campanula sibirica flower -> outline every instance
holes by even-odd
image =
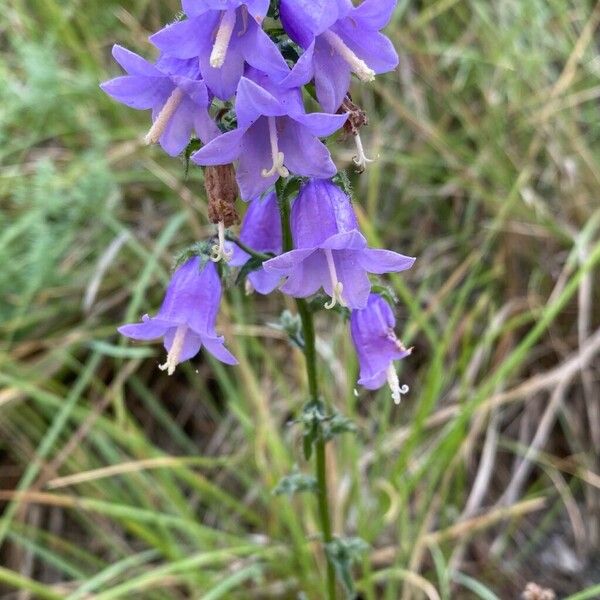
[[[200,71],[193,62],[169,59],[160,59],[155,66],[133,52],[115,44],[113,48],[113,57],[128,74],[103,83],[101,87],[105,92],[120,102],[132,108],[143,110],[152,110],[153,125],[145,137],[147,143],[160,143],[161,147],[171,156],[176,156],[186,148],[193,132],[202,140],[208,141],[220,133],[208,113],[210,99],[206,86],[200,78]]]
[[[368,299],[367,305],[362,309],[352,311],[350,319],[350,327],[352,339],[358,356],[360,372],[359,384],[370,390],[380,389],[387,382],[391,390],[393,399],[396,403],[400,402],[401,394],[408,392],[407,386],[401,386],[393,362],[402,359],[411,354],[411,349],[405,348],[396,335],[395,330],[396,321],[392,310],[388,303],[380,296],[372,293]]]
[[[202,266],[200,257],[195,257],[188,260],[175,271],[167,289],[162,305],[155,317],[144,316],[141,323],[129,324],[119,328],[120,333],[135,340],[150,340],[163,338],[165,348],[168,353],[166,362],[159,368],[167,371],[169,375],[173,374],[177,365],[195,356],[203,347],[217,359],[227,364],[237,364],[237,359],[224,347],[224,339],[215,332],[217,314],[219,309],[222,291],[221,283],[215,264],[209,261]]]
[[[325,306],[330,309],[337,303],[352,309],[360,309],[366,306],[371,288],[368,273],[381,274],[406,270],[413,265],[414,259],[389,250],[368,248],[366,238],[360,233],[357,220],[349,197],[336,185],[328,180],[313,179],[303,186],[293,204],[291,215],[291,227],[295,249],[263,263],[265,270],[287,278],[280,291],[295,297],[308,297],[323,288],[332,300]]]
[[[275,82],[266,74],[251,70],[248,77],[243,77],[238,85],[236,101],[237,128],[219,136],[192,155],[191,160],[198,165],[218,165],[238,161],[236,173],[242,199],[247,200],[254,198],[265,192],[281,177],[286,177],[291,173],[302,176],[324,178],[333,176],[337,171],[328,149],[318,138],[330,135],[341,128],[347,119],[347,115],[333,115],[322,113],[306,114],[302,101],[301,92],[297,85],[299,74],[305,66],[304,60],[281,82]]]
[[[340,107],[349,88],[352,72],[362,81],[372,81],[377,74],[394,70],[398,63],[398,56],[390,40],[378,31],[386,26],[398,0],[365,0],[355,8],[350,0],[281,0],[280,5],[281,20],[289,36],[304,49],[312,51],[312,63],[317,97],[325,112],[334,112]]]
[[[288,68],[277,47],[262,29],[260,22],[268,10],[269,2],[265,0],[188,0],[183,2],[183,7],[188,19],[171,24],[149,38],[164,54],[181,59],[196,59],[205,82],[212,93],[222,100],[227,100],[233,95],[244,72],[245,63],[281,78],[286,76]]]

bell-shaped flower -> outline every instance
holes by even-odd
[[[181,59],[197,59],[203,78],[211,92],[220,99],[227,100],[233,95],[243,74],[246,63],[256,68],[282,78],[286,76],[288,67],[277,47],[262,29],[260,21],[268,12],[269,0],[183,0],[183,7],[188,19],[171,24],[149,38],[163,53]]]
[[[291,173],[302,176],[322,178],[331,177],[337,172],[328,149],[318,138],[330,135],[342,127],[348,115],[333,115],[321,113],[306,114],[299,86],[306,80],[306,60],[301,60],[283,81],[275,83],[269,75],[252,70],[240,80],[236,100],[237,129],[222,134],[192,155],[191,160],[200,165],[214,165],[225,164],[238,160],[236,173],[242,199],[247,200],[257,197],[274,184],[279,177],[286,177]]]
[[[203,347],[217,359],[227,364],[237,364],[237,359],[224,347],[224,338],[218,336],[215,330],[217,315],[221,299],[222,288],[215,264],[210,261],[202,267],[199,256],[190,259],[176,270],[171,280],[161,307],[155,317],[144,316],[141,323],[129,324],[119,328],[120,333],[135,340],[150,340],[163,338],[165,348],[168,353],[166,362],[159,368],[168,371],[169,375],[173,374],[177,365],[195,356]]]
[[[395,330],[396,321],[392,310],[388,303],[378,295],[371,293],[365,308],[352,311],[350,319],[350,326],[351,336],[358,356],[360,372],[358,383],[368,389],[373,390],[381,388],[387,382],[391,390],[393,399],[396,403],[400,403],[401,395],[408,392],[407,386],[400,386],[398,376],[394,365],[394,361],[400,360],[411,354],[412,349],[405,348],[396,335]]]
[[[389,21],[398,0],[365,0],[355,8],[350,0],[281,0],[280,5],[281,20],[289,36],[302,47],[313,51],[312,60],[317,98],[325,111],[334,112],[340,107],[349,88],[352,72],[362,81],[372,81],[377,74],[394,70],[398,63],[398,56],[390,40],[379,32]]]
[[[325,306],[330,309],[337,303],[352,309],[360,309],[366,306],[371,288],[368,273],[379,274],[402,271],[411,268],[415,259],[388,250],[368,248],[366,238],[360,233],[357,220],[349,198],[339,187],[328,180],[311,180],[303,186],[293,204],[291,215],[291,227],[295,249],[265,262],[265,271],[287,277],[281,291],[294,297],[306,297],[313,294],[322,287],[332,300]]]
[[[272,191],[263,198],[256,198],[250,202],[242,223],[239,237],[240,241],[253,250],[263,253],[272,253],[278,255],[282,252],[282,238],[280,217],[276,194]],[[263,267],[248,274],[248,280],[254,290],[263,295],[271,293],[278,285],[281,279],[279,274],[266,272]],[[252,257],[236,245],[232,243],[233,255],[228,265],[241,267]]]
[[[193,132],[203,141],[207,141],[218,135],[219,131],[208,112],[210,100],[206,86],[200,78],[200,72],[194,61],[185,61],[163,58],[154,65],[127,49],[114,45],[113,50],[113,57],[128,74],[103,83],[101,87],[105,92],[120,102],[132,108],[142,110],[152,110],[153,125],[146,136],[146,143],[159,143],[169,155],[176,156],[186,148]]]

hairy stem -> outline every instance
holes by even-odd
[[[319,393],[315,336],[313,316],[306,301],[302,299],[296,299],[297,308],[301,319],[304,343],[305,362],[311,402],[325,410],[324,403]],[[324,545],[332,541],[332,533],[326,472],[326,460],[325,441],[322,434],[321,425],[319,425],[319,431],[315,443],[315,468],[317,483],[317,496],[321,531]],[[291,235],[289,202],[278,185],[277,190],[278,202],[281,218],[284,253],[293,249],[293,240]],[[327,556],[327,599],[336,600],[336,591],[335,570]]]

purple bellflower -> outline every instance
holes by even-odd
[[[241,227],[239,238],[242,242],[257,252],[281,254],[282,250],[282,237],[279,211],[276,194],[272,191],[263,198],[256,198],[250,202]],[[281,279],[279,274],[266,272],[263,267],[248,274],[248,280],[254,290],[261,294],[266,295],[272,292],[278,285]],[[234,266],[243,266],[251,256],[233,243],[233,255],[229,265]]]
[[[155,317],[144,316],[141,323],[124,325],[118,329],[120,333],[135,340],[151,340],[163,337],[165,349],[168,353],[166,362],[159,367],[172,375],[177,365],[195,356],[203,346],[210,353],[219,360],[230,365],[237,364],[235,357],[225,348],[223,337],[219,337],[215,331],[216,321],[222,293],[221,283],[214,263],[209,262],[201,268],[200,257],[193,257],[177,269],[172,278],[160,309]]]
[[[398,63],[398,56],[390,40],[379,32],[389,21],[398,0],[365,0],[355,8],[350,0],[281,0],[280,6],[281,20],[289,36],[304,49],[313,51],[313,64],[315,84],[318,99],[325,112],[335,112],[340,106],[350,86],[352,72],[362,81],[372,81],[376,74],[394,70]]]
[[[192,155],[191,160],[199,165],[215,165],[226,164],[238,159],[237,179],[242,199],[247,200],[261,195],[281,177],[286,177],[291,173],[301,176],[323,178],[332,177],[337,171],[326,146],[317,138],[329,136],[343,126],[348,116],[319,113],[306,114],[299,86],[306,82],[308,60],[302,60],[303,56],[284,80],[275,83],[268,74],[251,70],[240,80],[236,99],[237,129],[222,134]]]
[[[381,274],[409,269],[414,264],[414,259],[388,250],[368,248],[366,238],[360,233],[357,220],[349,197],[337,186],[328,180],[312,180],[303,186],[292,207],[291,226],[295,249],[265,262],[263,267],[266,271],[288,277],[280,291],[295,297],[308,297],[322,287],[332,300],[324,306],[332,309],[337,303],[355,310],[366,307],[371,287],[368,273]]]
[[[288,67],[277,47],[262,29],[259,23],[268,11],[269,0],[183,0],[183,8],[188,18],[170,25],[150,37],[150,41],[167,55],[181,59],[196,59],[208,88],[220,99],[227,100],[234,94],[246,63],[281,79],[287,75]]]
[[[401,386],[394,365],[394,361],[402,359],[411,354],[412,349],[406,349],[396,336],[394,329],[396,322],[392,309],[386,301],[378,295],[371,293],[369,297],[366,307],[352,312],[350,320],[350,327],[352,339],[358,356],[360,371],[360,378],[358,383],[368,389],[374,390],[380,388],[387,382],[392,392],[392,396],[396,404],[400,404],[401,394],[408,393],[408,386]]]
[[[113,48],[113,57],[128,74],[103,83],[101,87],[105,92],[120,102],[132,108],[144,110],[152,109],[153,125],[147,134],[145,140],[148,144],[160,142],[163,149],[172,157],[181,153],[187,145],[193,132],[205,142],[218,135],[219,130],[208,114],[210,99],[206,86],[200,78],[200,71],[192,61],[181,61],[163,58],[154,65],[132,52],[115,44]]]

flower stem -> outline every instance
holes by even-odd
[[[315,333],[313,315],[306,301],[299,298],[296,303],[301,320],[303,333],[305,362],[311,403],[320,406],[325,412],[325,405],[319,393]],[[324,544],[329,544],[333,540],[329,504],[326,471],[326,444],[320,423],[319,431],[315,441],[315,468],[317,483],[317,496],[321,531]],[[290,210],[288,200],[277,185],[278,204],[280,211],[283,239],[283,251],[287,252],[293,249],[293,242],[290,225]],[[327,600],[336,600],[336,590],[335,569],[327,556]]]
[[[268,260],[274,256],[273,255],[259,252],[250,247],[244,243],[237,237],[231,234],[226,233],[225,237],[227,241],[235,243],[241,250],[245,252],[252,257],[264,261]]]

